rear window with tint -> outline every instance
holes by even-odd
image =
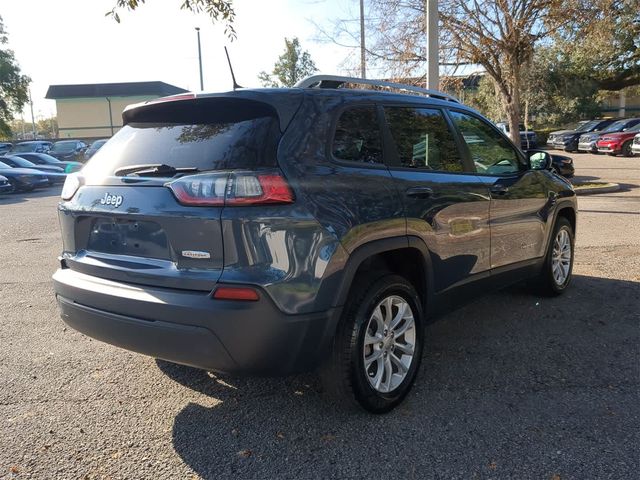
[[[235,108],[231,102],[208,102],[208,109],[190,102],[169,102],[157,109],[149,108],[133,116],[134,121],[126,125],[116,134],[92,157],[83,170],[84,175],[114,175],[115,170],[136,165],[163,164],[176,168],[196,168],[202,171],[228,169],[249,169],[276,166],[276,155],[280,134],[278,118],[263,105],[255,101],[256,109],[245,102]],[[172,103],[181,103],[176,109],[167,108]]]

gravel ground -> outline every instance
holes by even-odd
[[[537,298],[521,286],[491,294],[441,318],[428,328],[426,352],[415,388],[401,407],[385,417],[344,412],[325,402],[314,374],[277,379],[225,378],[161,362],[91,340],[65,327],[57,314],[50,279],[61,246],[55,209],[58,191],[0,197],[0,243],[3,249],[0,296],[0,478],[74,479],[79,478],[251,478],[466,478],[569,479],[636,478],[640,468],[639,345],[640,290],[640,158],[629,159],[574,154],[579,180],[599,179],[621,183],[624,191],[581,198],[574,285],[562,298]]]

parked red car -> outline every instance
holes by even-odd
[[[640,132],[640,118],[632,119],[631,120],[632,125],[630,125],[625,129],[619,132],[613,133],[606,133],[601,136],[597,142],[597,150],[601,153],[607,153],[613,156],[620,154],[624,156],[633,156],[632,145],[635,135]]]

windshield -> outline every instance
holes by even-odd
[[[585,123],[579,124],[577,128],[574,130],[577,132],[586,132],[592,130],[595,126],[601,122],[601,121],[597,120],[593,120]]]
[[[10,156],[12,157],[8,157],[20,167],[26,168],[30,168],[35,167],[35,164],[29,161],[17,156]]]
[[[11,167],[4,163],[0,161],[0,169],[7,169],[11,168]]]
[[[30,152],[34,151],[37,147],[37,145],[35,144],[17,144],[13,149],[14,152]]]
[[[628,120],[620,120],[613,123],[601,132],[604,133],[612,133],[617,132],[622,130],[626,124],[627,124]]]
[[[34,156],[41,162],[39,163],[54,164],[58,164],[62,163],[61,161],[54,157],[47,154],[34,154]]]
[[[75,150],[76,144],[75,142],[56,142],[51,149],[52,152],[57,153],[66,153],[71,152]]]
[[[265,116],[262,112],[259,117],[237,119],[237,112],[229,111],[229,121],[217,121],[213,123],[181,124],[157,122],[131,123],[125,126],[100,148],[83,169],[84,176],[111,176],[118,170],[137,165],[164,165],[175,168],[192,168],[201,171],[223,169],[245,169],[276,166],[277,145],[280,137],[279,122],[275,116]]]
[[[92,150],[96,150],[98,149],[105,144],[107,140],[97,140],[90,145],[89,149]]]

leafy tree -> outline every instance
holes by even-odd
[[[483,77],[479,82],[478,88],[474,95],[467,101],[468,105],[476,109],[495,122],[503,120],[505,117],[505,113],[499,100],[494,84],[489,78]]]
[[[233,8],[233,0],[182,0],[180,9],[192,11],[194,13],[206,13],[214,23],[221,20],[225,21],[225,33],[234,39],[236,35],[233,26],[235,18],[235,12]],[[122,10],[133,11],[146,2],[146,0],[116,0],[116,5],[112,10],[106,13],[106,16],[112,17],[116,22],[120,23],[120,16],[118,12]]]
[[[519,142],[517,126],[527,105],[532,114],[535,109],[534,100],[543,94],[538,81],[550,72],[557,82],[559,98],[567,100],[558,115],[562,116],[573,107],[587,111],[594,106],[595,91],[599,89],[617,89],[636,84],[640,67],[640,11],[636,0],[439,0],[440,34],[439,64],[452,74],[462,65],[481,65],[492,82],[504,118],[508,119],[513,138]],[[425,0],[368,0],[370,16],[367,20],[369,69],[376,70],[388,78],[397,78],[415,83],[423,83],[426,59]],[[338,20],[333,34],[322,34],[338,44],[355,37],[351,20]],[[538,49],[555,48],[555,59],[550,53],[536,58]],[[573,90],[569,97],[563,95]],[[551,109],[555,104],[547,102]]]
[[[310,55],[307,51],[303,51],[298,38],[296,36],[291,40],[285,38],[285,51],[278,59],[271,74],[264,72],[260,72],[259,78],[264,87],[289,87],[293,86],[300,80],[314,73],[317,69]]]
[[[592,0],[594,5],[587,13],[589,22],[577,21],[568,24],[554,33],[552,43],[548,48],[549,65],[555,67],[555,72],[559,73],[570,82],[588,79],[592,82],[594,89],[617,91],[627,87],[640,84],[640,7],[637,0]]]
[[[8,37],[1,16],[0,17],[0,135],[7,137],[11,137],[11,129],[9,123],[13,118],[16,112],[21,110],[28,100],[28,87],[30,82],[30,78],[22,74],[19,66],[15,58],[13,51],[5,47],[8,42]]]
[[[446,33],[450,38],[453,52],[459,61],[482,65],[492,80],[509,124],[510,135],[514,142],[520,142],[518,125],[522,116],[521,101],[524,93],[525,77],[533,59],[535,46],[552,33],[568,26],[576,16],[579,0],[575,2],[564,0],[504,0],[500,1],[486,0],[447,0],[441,8],[440,15]]]
[[[37,121],[36,124],[37,132],[47,137],[54,138],[58,138],[58,127],[57,118],[56,116],[48,118],[43,118]]]

